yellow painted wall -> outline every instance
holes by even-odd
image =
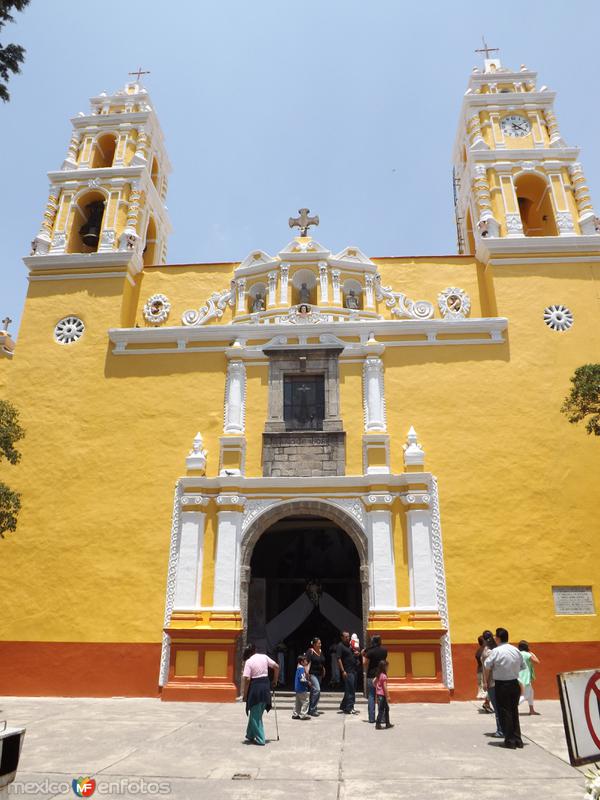
[[[415,426],[426,452],[426,468],[438,476],[453,641],[470,642],[481,629],[508,620],[517,635],[539,641],[597,639],[597,618],[556,618],[552,612],[552,584],[593,584],[598,604],[599,525],[597,512],[598,444],[558,412],[574,368],[600,353],[598,265],[494,267],[493,288],[482,265],[467,257],[378,259],[383,284],[437,305],[438,291],[456,285],[471,295],[471,318],[497,313],[509,318],[508,343],[494,346],[388,347],[383,356],[393,471],[402,472],[402,446],[410,424]],[[174,484],[196,431],[201,430],[209,452],[207,475],[217,475],[222,426],[226,359],[223,353],[113,356],[106,330],[121,326],[123,279],[31,282],[8,389],[27,430],[21,465],[11,470],[10,485],[24,494],[18,532],[0,543],[5,574],[18,576],[3,599],[0,638],[10,640],[158,642],[161,635]],[[172,301],[170,323],[176,324],[185,309],[201,307],[211,293],[228,287],[234,264],[154,267],[144,272],[138,297],[129,288],[130,318],[145,326],[141,310],[149,295],[162,291]],[[362,474],[362,366],[341,363],[341,411],[347,436],[347,474]],[[267,410],[267,367],[247,367],[247,475],[261,475],[261,437]],[[409,604],[403,509],[394,507],[399,605]],[[82,317],[87,331],[76,345],[62,348],[53,341],[54,324],[68,313]],[[214,577],[215,515],[208,507],[202,603],[211,603]],[[567,333],[552,332],[541,320],[545,305],[564,302],[575,314],[575,326]]]

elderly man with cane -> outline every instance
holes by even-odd
[[[265,654],[258,654],[254,644],[248,644],[243,653],[244,665],[242,681],[242,695],[246,705],[246,712],[248,721],[245,740],[249,743],[253,742],[258,745],[264,746],[266,741],[262,719],[264,711],[271,711],[271,682],[269,678],[269,669],[273,669],[273,688],[277,684],[279,673],[279,665]]]

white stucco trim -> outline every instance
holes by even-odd
[[[367,511],[368,558],[369,572],[369,595],[370,611],[396,611],[396,583],[393,532],[391,511],[384,509]]]
[[[181,531],[181,499],[184,491],[183,480],[179,479],[176,484],[174,494],[167,578],[165,609],[163,628],[167,628],[170,622],[174,606]],[[170,637],[163,629],[159,675],[159,686],[164,686],[168,680],[170,653]]]
[[[174,610],[197,610],[200,606],[202,583],[203,556],[206,513],[197,511],[181,511],[181,530],[179,541],[178,563],[175,583]]]

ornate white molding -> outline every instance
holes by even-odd
[[[438,610],[442,624],[447,630],[441,641],[441,657],[443,681],[448,689],[454,689],[452,656],[445,571],[439,501],[438,483],[436,477],[432,475],[431,489],[432,507],[431,542],[435,574],[435,582]]]
[[[403,317],[413,319],[423,320],[432,318],[434,313],[434,305],[425,300],[414,301],[406,297],[406,295],[400,292],[395,292],[389,287],[382,286],[380,274],[376,274],[375,278],[376,296],[378,301],[385,300],[385,305],[391,309],[392,315],[399,318]]]
[[[364,505],[360,497],[356,497],[352,498],[328,498],[328,502],[336,506],[355,519],[364,531],[366,531],[366,521]]]
[[[463,290],[457,287],[448,287],[438,294],[438,305],[443,318],[451,320],[459,319],[463,319],[468,316],[471,306],[470,296]]]
[[[332,278],[332,282],[333,302],[336,306],[341,304],[341,290],[340,279],[341,271],[338,269],[332,269],[331,272]]]
[[[186,466],[187,470],[191,470],[200,471],[203,475],[205,472],[208,452],[204,447],[202,435],[199,431],[194,438],[193,445],[186,458]]]
[[[71,344],[76,342],[82,337],[85,330],[85,324],[81,319],[75,316],[69,316],[60,320],[56,325],[54,331],[54,338],[57,343],[63,345]]]
[[[556,213],[556,224],[560,235],[576,235],[575,230],[574,221],[570,211],[562,211]]]
[[[235,287],[233,281],[230,289],[219,292],[214,292],[207,301],[206,305],[202,306],[199,310],[193,309],[185,311],[182,316],[182,322],[184,326],[200,326],[214,318],[221,318],[227,306],[233,307],[235,304]]]
[[[363,367],[363,398],[364,428],[366,432],[384,432],[386,428],[386,415],[383,362],[379,356],[366,356]]]
[[[321,300],[324,304],[329,302],[328,271],[328,266],[327,262],[319,262],[319,274],[320,288]]]
[[[572,327],[574,320],[573,314],[569,308],[561,304],[556,304],[548,307],[544,310],[544,321],[553,331],[564,331],[569,329]]]
[[[268,305],[273,307],[276,303],[277,271],[270,271],[268,274]]]
[[[179,556],[179,546],[181,534],[181,500],[183,493],[183,487],[180,479],[176,484],[174,494],[169,554],[164,621],[163,627],[167,628],[169,626],[174,605],[177,572]],[[164,686],[168,680],[170,653],[170,636],[163,631],[158,686]]]
[[[364,305],[365,309],[373,309],[375,306],[374,283],[374,275],[366,273],[364,276],[365,284],[365,296]]]
[[[244,363],[241,359],[232,359],[228,361],[225,391],[224,428],[224,433],[241,434],[245,431],[246,376],[246,371]]]
[[[508,236],[523,236],[524,234],[521,217],[519,213],[507,212],[506,215],[506,222],[507,232]]]
[[[283,305],[287,305],[288,297],[288,289],[289,269],[289,265],[282,263],[280,267],[280,303]]]
[[[415,430],[412,425],[408,431],[406,444],[403,446],[404,454],[404,462],[405,466],[424,465],[425,453],[421,446],[418,442],[418,438]],[[425,501],[429,503],[429,498]],[[414,501],[408,500],[408,502],[416,502]]]
[[[244,515],[242,523],[242,535],[244,535],[247,530],[257,517],[269,508],[283,501],[279,499],[260,499],[247,501],[244,510]]]

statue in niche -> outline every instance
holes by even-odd
[[[350,289],[345,299],[345,304],[346,308],[355,310],[359,308],[359,302],[354,289]]]
[[[259,312],[265,310],[265,304],[264,295],[260,292],[255,295],[253,305],[253,309],[252,307],[253,312]]]
[[[306,304],[310,303],[310,291],[306,283],[302,283],[301,287],[299,291],[299,298],[300,304]]]

